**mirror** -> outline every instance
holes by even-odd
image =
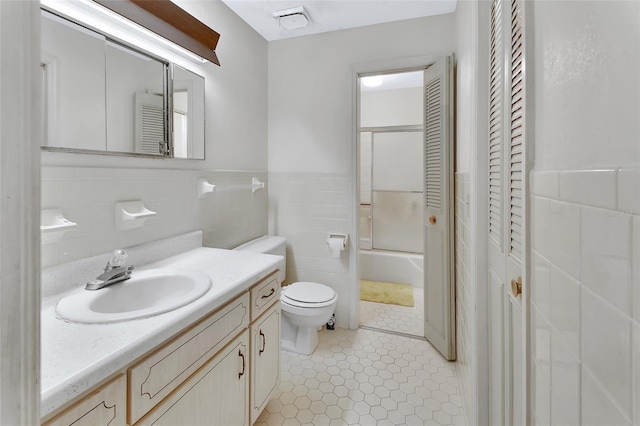
[[[204,159],[204,78],[192,72],[174,64],[173,69],[172,87],[173,103],[173,145],[175,158],[189,158]]]
[[[95,150],[106,150],[106,109],[104,82],[105,78],[105,37],[99,34],[51,14],[43,12],[41,22],[41,66],[45,97],[44,107],[45,127],[46,131],[44,145],[52,147],[60,147]]]
[[[106,40],[106,122],[107,150],[118,152],[132,152],[153,155],[165,155],[168,141],[166,129],[165,114],[167,107],[165,96],[166,64],[116,43]]]
[[[43,111],[45,134],[42,148],[55,151],[94,152],[127,155],[204,159],[204,77],[173,64],[173,82],[169,78],[169,65],[167,61],[138,50],[72,21],[43,9],[41,16],[41,33],[42,47],[41,62],[45,99]]]

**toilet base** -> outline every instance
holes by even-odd
[[[282,338],[281,341],[281,349],[305,355],[309,355],[313,353],[318,345],[319,341],[317,328],[313,327],[297,327],[293,340]]]
[[[309,355],[314,352],[319,343],[318,332],[318,328],[313,326],[297,326],[292,323],[286,314],[282,316],[281,323],[281,349],[291,352],[307,355]]]

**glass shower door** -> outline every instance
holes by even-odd
[[[373,132],[372,143],[372,198],[371,203],[372,231],[372,245],[374,249],[416,253],[423,253],[423,136],[422,131]]]

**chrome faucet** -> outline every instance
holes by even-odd
[[[87,283],[85,287],[86,290],[98,290],[116,283],[124,281],[130,278],[133,269],[134,269],[133,265],[123,266],[125,261],[128,256],[127,252],[123,249],[118,249],[113,252],[113,256],[107,263],[104,269],[104,272],[95,279]]]

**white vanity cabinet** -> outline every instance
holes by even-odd
[[[43,426],[102,426],[121,425],[125,424],[126,406],[126,384],[125,375],[120,375],[115,379],[108,383],[99,387],[91,392],[81,400],[47,422],[43,423]]]
[[[280,285],[275,272],[250,286],[236,298],[218,307],[209,315],[199,320],[122,369],[114,380],[90,390],[67,408],[44,419],[46,426],[71,425],[111,426],[128,425],[250,425],[255,422],[279,383],[280,373]]]
[[[250,325],[251,343],[251,424],[255,423],[258,417],[267,404],[272,394],[279,384],[280,374],[280,323],[281,317],[280,303],[276,302],[271,308]]]

